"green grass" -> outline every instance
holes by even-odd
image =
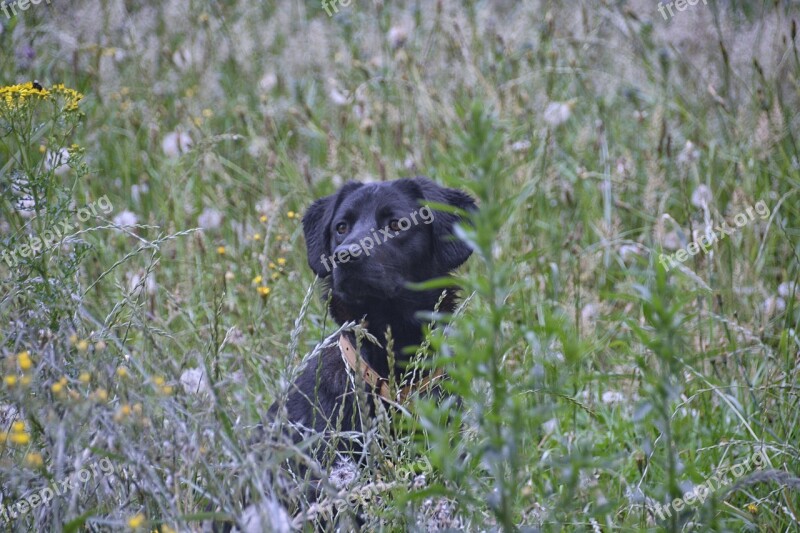
[[[59,82],[84,94],[79,117],[44,103],[30,120],[12,125],[0,106],[0,251],[9,253],[67,219],[75,224],[68,239],[12,268],[0,258],[0,491],[5,506],[107,457],[117,475],[98,476],[3,526],[13,531],[199,530],[213,515],[241,517],[241,493],[253,493],[277,531],[283,518],[308,531],[315,527],[300,486],[280,465],[309,452],[270,438],[253,441],[253,429],[314,347],[335,330],[307,265],[300,218],[308,205],[349,179],[381,180],[421,174],[470,192],[482,206],[466,236],[476,251],[458,275],[465,303],[445,339],[436,331],[430,338],[461,406],[421,399],[366,431],[367,459],[342,489],[327,484],[322,512],[338,507],[343,525],[360,506],[369,530],[638,530],[792,531],[800,518],[799,301],[790,291],[800,280],[800,149],[798,145],[800,60],[795,39],[798,3],[701,2],[665,22],[650,2],[411,2],[380,4],[357,0],[330,19],[317,2],[98,2],[35,4],[10,21],[0,14],[0,87],[38,79],[47,89]],[[657,259],[694,241],[693,233],[732,219],[761,200],[771,211],[667,272]],[[661,519],[653,510],[761,451],[767,459],[699,502]],[[65,173],[45,166],[45,154],[75,144]],[[77,212],[105,195],[114,209],[80,222]],[[189,387],[192,368],[206,373],[205,393]],[[191,146],[164,146],[171,132],[190,136]],[[32,212],[17,209],[22,196],[36,197]],[[133,227],[114,227],[125,218],[136,215]]]

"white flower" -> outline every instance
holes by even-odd
[[[677,162],[682,165],[686,165],[698,161],[700,157],[700,151],[694,147],[696,146],[692,142],[687,140],[687,141],[684,147],[677,157]]]
[[[259,88],[264,92],[271,92],[277,83],[277,75],[273,72],[266,72],[259,82]]]
[[[388,33],[388,39],[390,44],[392,48],[398,48],[404,45],[407,40],[408,36],[408,29],[403,26],[393,26]]]
[[[120,213],[114,217],[113,222],[116,226],[122,227],[135,226],[138,222],[138,217],[133,213],[127,210]]]
[[[251,141],[248,146],[247,150],[249,155],[254,158],[258,158],[267,153],[269,146],[269,139],[265,137],[259,136],[255,136]]]
[[[59,176],[62,176],[69,172],[70,168],[67,163],[70,156],[69,151],[65,148],[61,148],[56,153],[48,150],[45,156],[45,169],[48,171],[54,170],[54,173]]]
[[[691,198],[691,204],[698,208],[703,208],[710,204],[712,199],[712,195],[711,191],[709,187],[701,183],[693,192]]]
[[[780,297],[785,298],[798,298],[800,295],[800,288],[798,288],[796,284],[793,280],[792,282],[784,282],[779,285],[778,289],[778,293]]]
[[[180,377],[180,383],[184,391],[188,395],[197,395],[202,396],[210,394],[210,386],[204,370],[199,368],[184,370]]]
[[[337,82],[333,79],[328,79],[328,91],[330,100],[337,106],[343,106],[347,104],[350,98],[346,91],[340,89]]]
[[[599,308],[596,304],[590,303],[584,306],[581,311],[581,320],[583,324],[587,326],[595,322],[598,314],[599,314]]]
[[[572,101],[568,102],[550,102],[545,109],[543,116],[543,120],[552,127],[558,126],[566,122],[570,117],[572,108],[575,104]]]
[[[523,140],[515,142],[511,145],[511,150],[514,152],[518,152],[527,151],[531,146],[531,142],[527,140]]]
[[[34,200],[31,196],[25,196],[17,200],[16,209],[21,217],[25,218],[29,218],[33,216],[35,211],[36,204]]]
[[[203,212],[198,217],[198,225],[205,230],[216,229],[221,225],[222,215],[218,210],[211,208],[205,208]]]
[[[626,397],[621,393],[617,391],[607,391],[602,394],[601,399],[603,403],[608,404],[621,403],[626,401]]]
[[[329,477],[330,482],[338,489],[346,488],[348,486],[356,479],[358,471],[356,464],[352,461],[348,460],[340,460],[332,470]]]
[[[770,296],[763,302],[762,307],[763,311],[767,316],[771,316],[785,311],[786,307],[786,303],[783,298],[774,296]]]
[[[175,131],[167,134],[162,141],[162,149],[165,155],[171,158],[176,158],[190,150],[193,144],[193,141],[188,133],[180,131]]]

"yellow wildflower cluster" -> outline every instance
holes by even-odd
[[[8,441],[16,445],[21,445],[19,446],[27,445],[30,441],[30,436],[26,431],[25,424],[21,421],[17,421],[12,424],[12,429],[10,433],[0,432],[0,445]]]
[[[18,385],[26,386],[30,385],[32,378],[30,372],[33,366],[32,360],[28,351],[23,351],[15,355],[10,356],[6,364],[7,368],[12,369],[16,361],[16,364],[22,372],[22,376],[19,377],[13,372],[3,377],[2,382],[8,388],[12,388]]]
[[[77,111],[79,102],[84,98],[82,94],[61,84],[54,85],[51,89],[47,89],[35,82],[29,82],[21,84],[0,87],[0,113],[26,109],[31,102],[63,100],[62,110],[66,112]]]

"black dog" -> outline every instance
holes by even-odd
[[[422,340],[424,321],[417,316],[420,311],[433,311],[439,301],[439,311],[450,312],[455,308],[455,298],[451,290],[442,300],[442,290],[414,291],[407,284],[445,276],[465,262],[471,253],[470,247],[453,235],[454,224],[461,220],[457,215],[433,209],[426,202],[445,204],[469,211],[476,209],[474,200],[462,191],[441,187],[425,177],[379,183],[365,184],[349,182],[333,195],[315,201],[304,216],[303,225],[310,268],[321,278],[330,278],[330,314],[339,323],[365,320],[367,331],[378,340],[379,345],[366,341],[361,344],[361,362],[355,363],[355,337],[350,333],[339,343],[341,347],[331,346],[310,359],[292,386],[285,401],[286,415],[289,422],[321,434],[332,429],[361,432],[361,417],[355,416],[356,396],[350,376],[356,368],[361,369],[367,393],[388,399],[389,358],[386,331],[390,331],[396,364],[393,374],[399,378],[405,371],[404,366]],[[270,409],[271,418],[276,419],[281,402],[276,402]],[[295,433],[295,442],[302,439],[301,433]]]

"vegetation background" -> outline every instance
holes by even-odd
[[[353,1],[330,18],[319,1],[51,1],[0,18],[0,110],[0,405],[0,491],[4,507],[105,457],[116,466],[116,476],[96,476],[1,526],[12,531],[199,531],[213,518],[234,518],[245,531],[286,531],[330,526],[333,509],[345,531],[358,510],[367,530],[794,531],[800,516],[800,357],[798,289],[800,241],[800,69],[797,1],[708,0],[664,18],[653,1]],[[334,331],[306,261],[300,218],[312,199],[331,193],[346,180],[385,180],[420,174],[473,193],[483,207],[469,238],[477,251],[459,274],[465,301],[447,339],[431,336],[462,407],[419,400],[393,416],[397,429],[380,420],[364,436],[370,453],[362,465],[342,464],[326,484],[324,502],[311,507],[280,464],[306,451],[273,440],[252,442],[252,430],[313,347]],[[659,261],[761,200],[771,211],[671,270]],[[729,481],[704,500],[665,515],[657,510],[718,474]],[[67,221],[72,227],[48,250],[21,257],[21,247]],[[739,477],[720,473],[761,451],[766,464]],[[105,196],[112,211],[80,212]],[[47,92],[19,85],[36,80]],[[240,494],[252,494],[243,511]]]

